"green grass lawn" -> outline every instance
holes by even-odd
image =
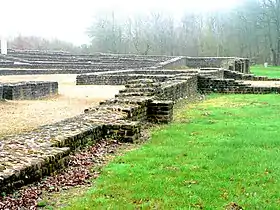
[[[261,65],[257,65],[255,66],[251,66],[250,69],[252,73],[258,76],[267,76],[271,78],[280,78],[280,68],[279,66],[275,67],[276,66],[270,66],[267,68],[263,68],[265,67]]]
[[[247,209],[279,209],[280,203],[280,141],[279,137],[280,121],[280,97],[276,95],[213,95],[207,100],[199,104],[185,105],[181,104],[175,115],[175,120],[172,124],[154,129],[150,140],[137,150],[131,151],[122,156],[117,157],[105,168],[93,187],[85,196],[72,201],[67,209],[179,209],[223,209],[227,204],[234,202]]]

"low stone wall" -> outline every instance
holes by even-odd
[[[239,72],[237,72],[229,70],[224,70],[224,76],[225,78],[229,78],[237,80],[244,80],[261,81],[280,81],[280,78],[269,78],[265,76],[257,76],[253,74],[246,74]]]
[[[147,112],[147,118],[149,122],[156,123],[161,123],[159,124],[166,123],[170,123],[173,119],[173,110],[174,102],[172,101],[153,101],[149,104]]]
[[[122,98],[134,96],[142,97],[146,97],[153,96],[153,98],[160,100],[169,100],[176,101],[181,98],[192,97],[196,95],[197,91],[197,75],[191,76],[181,76],[177,77],[172,80],[164,82],[159,82],[156,80],[146,79],[146,81],[140,83],[135,80],[135,84],[127,84],[125,89],[120,91],[116,96],[118,98]]]
[[[225,57],[187,57],[186,60],[186,65],[190,68],[222,68],[240,72],[245,73],[249,73],[250,71],[250,64],[249,59],[245,58]]]
[[[235,80],[233,79],[221,79],[202,76],[198,76],[198,91],[203,94],[215,93],[236,94],[265,94],[276,93],[280,93],[280,87],[261,87],[251,86],[250,84],[246,84]]]
[[[219,78],[221,79],[224,78],[224,72],[225,70],[221,68],[201,68],[199,72],[199,75],[206,76],[206,77],[209,76]]]
[[[147,98],[148,100],[146,105],[146,117],[141,119],[146,119],[150,122],[155,123],[167,123],[173,120],[173,108],[174,102],[182,98],[189,98],[197,96],[197,75],[192,76],[181,76],[173,79],[173,80],[161,83],[155,80],[148,79],[136,80],[131,81],[126,85],[126,89],[120,91],[120,92],[116,97],[119,103],[123,103],[121,101],[125,99],[129,99],[131,97]]]
[[[186,98],[195,96],[197,93],[197,76],[195,75],[193,76],[183,76],[175,78],[174,77],[174,81],[170,81],[166,82],[161,86],[160,91],[155,95],[161,100],[171,100],[176,101],[180,99],[181,98]]]
[[[134,70],[110,71],[108,72],[99,72],[86,74],[78,75],[76,79],[76,84],[79,85],[124,85],[128,83],[126,82],[132,80],[147,79],[151,79],[158,82],[164,82],[173,78],[180,76],[187,75],[193,73],[193,70],[184,71],[182,70],[141,70],[136,69]]]
[[[102,110],[91,113],[83,114],[51,125],[43,126],[31,132],[6,137],[1,139],[0,164],[0,192],[8,192],[13,189],[34,181],[57,170],[64,168],[67,164],[69,153],[82,146],[88,144],[92,144],[105,137],[119,139],[125,141],[133,141],[138,138],[140,131],[140,126],[139,122],[127,121],[124,112],[108,110],[107,111]]]
[[[0,85],[0,102],[3,98],[3,87],[4,86]]]
[[[83,122],[83,118],[80,116],[75,118],[66,120],[52,125],[44,126],[33,131],[15,136],[8,136],[1,140],[0,173],[0,192],[9,191],[14,188],[19,187],[30,182],[38,179],[45,175],[48,175],[55,171],[64,167],[68,160],[67,158],[72,148],[76,148],[90,140],[93,141],[101,137],[102,128],[99,126],[90,126]]]
[[[48,96],[54,95],[58,93],[58,84],[57,82],[39,81],[30,81],[30,82],[10,83],[6,83],[2,84],[3,86],[3,99],[10,100],[20,100],[37,99]]]
[[[76,84],[79,85],[125,85],[128,80],[144,79],[146,78],[150,79],[154,79],[160,82],[162,82],[167,81],[170,77],[167,75],[160,76],[158,75],[148,75],[132,74],[129,74],[125,75],[81,75],[77,76]]]
[[[234,58],[214,57],[187,57],[186,60],[186,65],[191,68],[206,68],[204,67],[211,68],[218,68],[222,67],[224,61],[228,61],[229,63],[234,62]]]
[[[184,56],[179,56],[174,58],[173,58],[169,60],[162,62],[155,66],[148,68],[151,69],[169,69],[176,68],[184,66],[186,66],[186,57]]]

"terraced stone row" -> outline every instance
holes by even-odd
[[[99,54],[95,54],[91,55],[85,54],[77,55],[63,52],[35,51],[17,51],[9,50],[8,55],[0,55],[0,58],[6,61],[0,63],[0,68],[10,68],[33,69],[83,69],[87,70],[91,69],[119,69],[138,68],[151,67],[163,61],[171,59],[173,57],[165,56],[147,56],[129,55]]]
[[[28,66],[27,68],[21,69],[0,69],[0,75],[28,75],[47,74],[76,74],[89,73],[107,71],[111,71],[108,69],[28,69]]]
[[[109,54],[105,53],[85,54],[73,54],[66,52],[44,51],[40,51],[20,50],[22,51],[16,50],[8,50],[8,55],[10,55],[16,57],[31,59],[33,58],[37,58],[50,60],[58,58],[61,59],[66,59],[73,60],[71,59],[83,60],[87,59],[91,60],[102,60],[100,61],[112,60],[116,61],[117,60],[130,60],[149,61],[156,61],[156,62],[169,60],[173,57],[171,56],[154,56],[150,55],[142,56],[144,55],[123,54]]]
[[[67,63],[67,62],[63,64],[59,63],[34,63],[30,62],[32,63],[23,64],[19,64],[1,63],[0,68],[11,68],[30,69],[69,69],[67,68],[74,69],[111,69],[109,70],[118,69],[123,69],[147,67],[151,66],[149,65],[151,64],[141,63],[134,64],[128,63],[118,63],[118,62],[106,64],[107,63],[96,63],[80,64],[79,62]]]

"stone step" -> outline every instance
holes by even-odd
[[[157,88],[161,87],[161,83],[155,82],[157,83],[145,83],[147,84],[140,83],[126,84],[125,87],[128,88]]]
[[[153,96],[154,94],[155,93],[147,92],[127,92],[129,93],[124,93],[116,94],[115,97],[117,98],[124,97],[139,96]]]
[[[158,92],[158,89],[153,88],[149,88],[149,87],[147,88],[127,88],[119,91],[119,93],[131,93],[136,92],[147,93],[149,92],[154,93]]]

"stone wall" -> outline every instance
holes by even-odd
[[[112,138],[119,139],[123,141],[133,141],[138,138],[140,131],[140,126],[139,122],[125,120],[125,115],[119,111],[102,110],[91,113],[84,114],[50,125],[43,126],[33,131],[17,135],[5,137],[1,139],[0,164],[0,192],[7,192],[26,184],[37,180],[43,176],[48,175],[59,169],[63,169],[67,165],[69,153],[87,144],[93,144],[103,138]]]
[[[222,67],[222,65],[225,60],[229,62],[233,62],[234,60],[234,58],[210,57],[187,57],[186,60],[186,65],[191,68],[202,68],[206,67],[213,68],[218,68]]]
[[[197,71],[190,70],[186,71],[181,70],[140,70],[136,69],[134,70],[127,70],[117,71],[103,72],[93,73],[78,75],[76,79],[76,84],[79,85],[123,85],[127,84],[127,81],[132,80],[147,79],[151,79],[160,82],[164,82],[171,79],[176,77],[190,74]]]
[[[276,93],[280,93],[280,87],[261,87],[251,86],[250,84],[246,84],[241,81],[237,81],[233,79],[221,79],[202,76],[198,76],[198,91],[202,94],[216,93],[235,94],[265,94]]]
[[[141,83],[137,82],[134,84],[128,84],[126,85],[126,89],[122,90],[120,90],[119,94],[116,95],[117,98],[121,98],[134,96],[145,97],[153,96],[153,98],[159,100],[176,101],[180,99],[181,98],[191,97],[196,96],[197,92],[197,76],[195,75],[193,76],[185,76],[183,77],[181,76],[172,80],[164,82],[159,82],[155,80],[146,79],[145,83]],[[133,80],[136,81],[138,80]],[[149,81],[151,82],[146,82]]]
[[[250,66],[249,59],[244,58],[226,57],[187,57],[186,60],[186,65],[190,68],[220,68],[229,69],[233,71],[236,71],[244,73],[249,73],[250,71]]]
[[[221,68],[201,68],[199,72],[199,75],[208,76],[214,77],[222,79],[224,78],[224,73],[225,69]]]
[[[3,99],[10,100],[19,100],[36,99],[48,96],[54,95],[58,93],[58,84],[57,82],[39,81],[30,81],[30,82],[10,83],[3,83]]]
[[[173,81],[168,81],[166,82],[162,85],[160,91],[155,95],[161,100],[171,100],[175,101],[180,99],[181,98],[194,97],[197,93],[197,77],[196,75],[194,76],[181,76],[176,78],[175,77]]]
[[[166,123],[170,123],[173,119],[173,111],[174,101],[160,101],[154,100],[156,101],[153,101],[149,104],[147,112],[147,118],[149,122],[156,123],[161,123],[159,124]]]
[[[160,82],[163,82],[169,79],[169,76],[165,75],[161,76],[157,75],[145,75],[135,74],[119,75],[113,74],[115,75],[97,75],[93,74],[91,75],[81,75],[77,76],[76,83],[78,85],[124,85],[126,84],[128,80],[144,79],[146,78],[150,79],[154,79]]]
[[[166,61],[162,62],[157,65],[150,68],[148,69],[170,69],[175,68],[175,69],[179,67],[186,66],[186,57],[184,56],[178,56],[180,57],[176,57]]]
[[[246,74],[239,72],[237,72],[229,70],[224,70],[224,78],[228,78],[238,80],[245,80],[262,81],[280,81],[280,78],[269,78],[265,76],[257,76],[253,74]]]
[[[3,87],[0,83],[0,102],[3,98]]]

